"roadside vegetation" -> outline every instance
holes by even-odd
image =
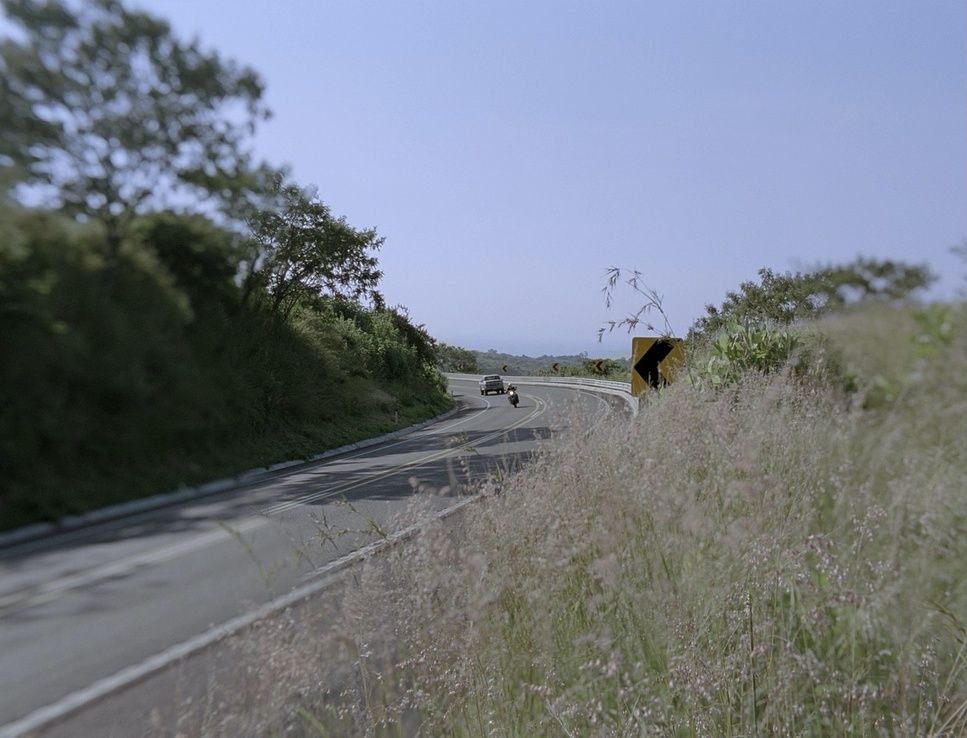
[[[170,735],[724,736],[811,735],[959,736],[967,726],[967,307],[899,301],[930,280],[923,268],[865,260],[792,276],[763,271],[700,321],[690,336],[688,380],[645,396],[640,416],[585,429],[542,449],[522,473],[480,487],[485,499],[354,571],[339,612],[321,621],[277,619],[251,631],[234,680],[186,708]],[[19,34],[0,43],[4,105],[0,111],[0,529],[56,517],[313,452],[414,421],[450,407],[435,341],[400,308],[387,307],[378,291],[380,235],[336,217],[314,191],[249,155],[250,132],[266,116],[258,74],[174,37],[165,22],[108,0],[84,4],[2,0]],[[630,284],[648,299],[641,313],[610,325],[632,327],[662,304],[634,275]]]
[[[0,114],[0,406],[0,530],[50,519],[314,453],[423,420],[453,405],[436,365],[436,343],[401,307],[387,307],[380,294],[377,254],[384,241],[373,228],[356,228],[334,214],[311,188],[294,183],[286,172],[253,160],[248,149],[253,128],[267,115],[257,73],[175,37],[165,21],[110,0],[81,4],[4,0],[3,10],[18,32],[0,41],[4,104]]]
[[[544,736],[866,735],[959,736],[967,731],[967,521],[967,306],[872,299],[787,328],[746,328],[705,350],[691,378],[646,397],[638,419],[611,423],[543,449],[529,467],[487,495],[456,522],[437,524],[358,574],[335,622],[272,622],[241,646],[253,665],[239,685],[184,713],[184,725],[203,725],[205,734]]]
[[[543,355],[539,357],[501,353],[493,349],[482,351],[439,343],[438,348],[438,362],[442,371],[459,373],[488,374],[496,373],[514,376],[584,376],[629,381],[629,363],[627,359],[604,358],[591,357],[586,353],[574,355]]]
[[[780,273],[764,268],[759,271],[757,280],[744,281],[737,290],[728,292],[720,306],[706,304],[706,313],[686,332],[684,348],[692,363],[690,377],[696,380],[697,360],[712,361],[704,370],[706,381],[721,381],[713,376],[722,370],[731,375],[751,366],[778,368],[789,357],[797,341],[784,327],[821,316],[865,300],[899,301],[930,285],[935,278],[925,266],[860,257],[846,264],[820,266],[804,272]],[[467,373],[585,377],[631,382],[631,363],[628,358],[594,357],[587,354],[531,357],[440,344],[437,358],[442,371]],[[668,337],[676,334],[664,309],[661,295],[646,284],[640,271],[609,268],[604,291],[606,307],[611,308],[616,290],[627,287],[642,299],[640,310],[621,319],[607,321],[599,335],[617,330]],[[756,356],[765,351],[769,356]]]

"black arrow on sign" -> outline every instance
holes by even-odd
[[[634,366],[634,370],[653,388],[657,388],[665,383],[659,371],[659,365],[674,348],[673,343],[665,339],[660,339],[651,345],[645,353]]]

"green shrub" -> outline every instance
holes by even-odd
[[[132,226],[133,238],[155,253],[161,265],[170,273],[178,287],[190,294],[194,301],[206,301],[214,297],[225,300],[238,295],[238,289],[232,282],[238,270],[239,258],[238,237],[218,227],[203,216],[163,212],[150,214],[137,219]]]
[[[765,268],[759,270],[759,282],[744,281],[737,291],[729,291],[721,306],[706,305],[706,315],[698,319],[690,331],[690,336],[712,334],[735,322],[771,323],[786,325],[842,309],[848,304],[859,301],[899,301],[930,285],[936,278],[925,265],[911,265],[900,262],[859,257],[850,263],[820,267],[804,273],[777,273]]]
[[[309,303],[290,321],[271,315],[256,303],[243,304],[231,278],[230,237],[204,219],[163,214],[140,219],[136,236],[108,255],[99,232],[46,214],[27,212],[4,224],[6,237],[0,245],[0,454],[5,466],[0,482],[0,517],[4,528],[72,513],[234,473],[255,466],[303,456],[401,426],[445,409],[451,402],[438,373],[423,359],[429,338],[398,313],[368,309],[345,300]]]
[[[478,365],[477,356],[474,351],[457,346],[450,345],[443,342],[436,342],[436,362],[441,371],[452,372],[478,373]]]
[[[788,330],[763,325],[731,323],[709,346],[710,356],[692,369],[691,378],[694,383],[718,389],[735,384],[750,370],[765,373],[777,371],[786,363],[799,343],[798,337]]]
[[[538,373],[539,376],[588,377],[628,382],[630,373],[628,362],[605,358],[582,358],[578,365],[556,362],[556,368],[542,368]]]
[[[921,358],[925,358],[935,355],[942,347],[950,345],[953,339],[953,321],[952,312],[949,306],[938,303],[934,303],[913,312],[913,317],[920,329],[913,339],[916,347],[916,355]]]

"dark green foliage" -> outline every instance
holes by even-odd
[[[596,377],[605,377],[609,378],[622,377],[627,377],[629,372],[629,365],[627,360],[621,361],[613,359],[601,359],[589,358],[582,361],[582,369],[585,375]]]
[[[579,362],[569,363],[554,362],[558,365],[556,369],[552,366],[540,371],[540,375],[553,376],[562,376],[585,377],[614,380],[615,381],[629,381],[630,375],[630,364],[628,360],[581,358]]]
[[[687,368],[688,381],[694,386],[716,390],[732,389],[750,372],[766,374],[787,370],[801,383],[826,392],[838,393],[847,405],[850,397],[858,388],[856,376],[847,366],[840,350],[832,346],[828,336],[819,332],[808,332],[764,325],[731,323],[717,335],[715,340],[708,343],[703,351]]]
[[[370,309],[339,295],[316,298],[306,303],[294,317],[296,325],[309,332],[318,333],[324,325],[334,349],[345,359],[344,371],[359,376],[365,376],[391,383],[420,381],[432,384],[438,382],[439,374],[435,366],[435,342],[426,331],[425,326],[412,324],[404,307],[390,308],[378,307]]]
[[[423,363],[434,365],[436,358],[436,341],[429,334],[424,325],[416,325],[411,321],[408,310],[401,305],[394,308],[379,310],[386,315],[399,335],[403,338],[405,345],[411,347],[416,357]]]
[[[840,390],[848,395],[856,391],[856,381],[837,354],[812,337],[801,345],[801,336],[783,328],[863,300],[900,300],[929,285],[935,278],[925,266],[913,266],[895,262],[859,258],[849,264],[819,268],[811,272],[778,274],[768,269],[759,270],[759,282],[744,282],[737,291],[729,292],[721,307],[706,306],[707,315],[693,325],[686,340],[687,354],[691,357],[689,373],[693,383],[720,388],[734,385],[748,369],[766,373],[778,370],[796,353],[793,370],[802,380]]]
[[[730,323],[771,323],[787,325],[796,321],[816,317],[821,314],[842,307],[849,302],[873,298],[898,300],[929,285],[935,278],[924,265],[909,265],[888,260],[882,261],[860,257],[850,264],[823,267],[810,272],[778,274],[769,269],[759,270],[759,282],[748,281],[741,284],[738,291],[729,292],[719,309],[710,304],[706,306],[706,315],[698,320],[690,331],[690,338],[711,337]]]
[[[308,191],[289,183],[265,166],[253,167],[244,145],[263,115],[261,82],[254,72],[174,37],[167,22],[114,1],[0,0],[7,16],[21,33],[0,40],[0,351],[0,528],[59,516],[311,453],[408,424],[453,404],[435,362],[434,340],[400,308],[386,309],[375,289],[381,275],[374,254],[382,242],[373,229],[356,230]],[[249,238],[223,229],[204,216],[151,211],[171,201],[192,202],[203,212],[218,211],[236,226],[249,221]],[[76,219],[16,209],[14,197],[43,202]],[[366,310],[355,300],[369,296],[376,306]]]
[[[238,271],[239,255],[239,237],[218,227],[205,217],[198,215],[185,215],[165,212],[149,214],[138,219],[132,225],[132,236],[153,251],[161,264],[173,278],[177,286],[191,296],[194,304],[216,298],[228,300],[239,293],[232,280]]]
[[[451,402],[439,374],[425,360],[431,339],[400,310],[369,310],[342,298],[301,306],[296,320],[284,321],[260,308],[241,305],[239,290],[230,277],[231,239],[205,220],[164,214],[144,218],[114,257],[109,257],[100,229],[81,227],[48,214],[27,212],[5,227],[10,234],[0,245],[0,455],[4,468],[0,483],[0,528],[46,519],[225,475],[258,465],[298,457],[401,426],[446,408]]]
[[[476,353],[467,349],[442,342],[436,342],[437,366],[443,371],[448,372],[479,373]]]
[[[786,363],[799,343],[799,337],[787,330],[761,325],[730,323],[711,344],[708,358],[692,368],[690,376],[694,384],[707,385],[714,389],[720,389],[737,383],[747,371],[766,373],[777,371]]]
[[[383,242],[374,229],[355,230],[342,218],[335,218],[328,207],[316,195],[293,184],[278,182],[275,189],[276,206],[257,211],[250,220],[253,251],[247,261],[248,269],[244,299],[263,293],[267,295],[266,303],[273,314],[288,316],[297,304],[316,295],[344,295],[352,299],[372,295],[382,274],[377,267],[377,260],[373,253],[379,249]]]
[[[231,209],[257,181],[244,146],[257,120],[268,114],[261,104],[262,84],[255,72],[201,49],[196,40],[186,44],[174,37],[167,22],[147,13],[127,9],[117,0],[98,0],[70,5],[59,0],[3,0],[3,9],[22,34],[0,40],[0,90],[5,104],[0,109],[0,163],[5,186],[19,182],[31,187],[32,196],[43,195],[49,205],[63,208],[66,212],[103,223],[108,243],[116,250],[135,213],[158,205],[162,197],[175,192]]]
[[[590,357],[585,353],[574,355],[544,355],[537,357],[501,353],[492,349],[485,351],[469,350],[476,357],[477,373],[485,374],[494,373],[505,373],[511,375],[533,376],[550,375],[573,376],[605,376],[623,381],[628,380],[629,362],[624,359],[598,359]],[[597,368],[597,361],[602,361],[602,368],[607,368],[606,375],[602,375]]]

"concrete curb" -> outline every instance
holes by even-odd
[[[67,516],[55,522],[32,524],[0,533],[0,548],[31,542],[39,539],[103,522],[154,510],[187,501],[199,499],[250,484],[281,470],[303,466],[346,453],[370,447],[421,429],[452,416],[460,409],[454,408],[445,413],[413,425],[375,437],[327,450],[304,459],[297,459],[280,462],[268,466],[249,469],[231,477],[215,480],[192,487],[183,487],[176,490],[93,510],[83,514]]]

